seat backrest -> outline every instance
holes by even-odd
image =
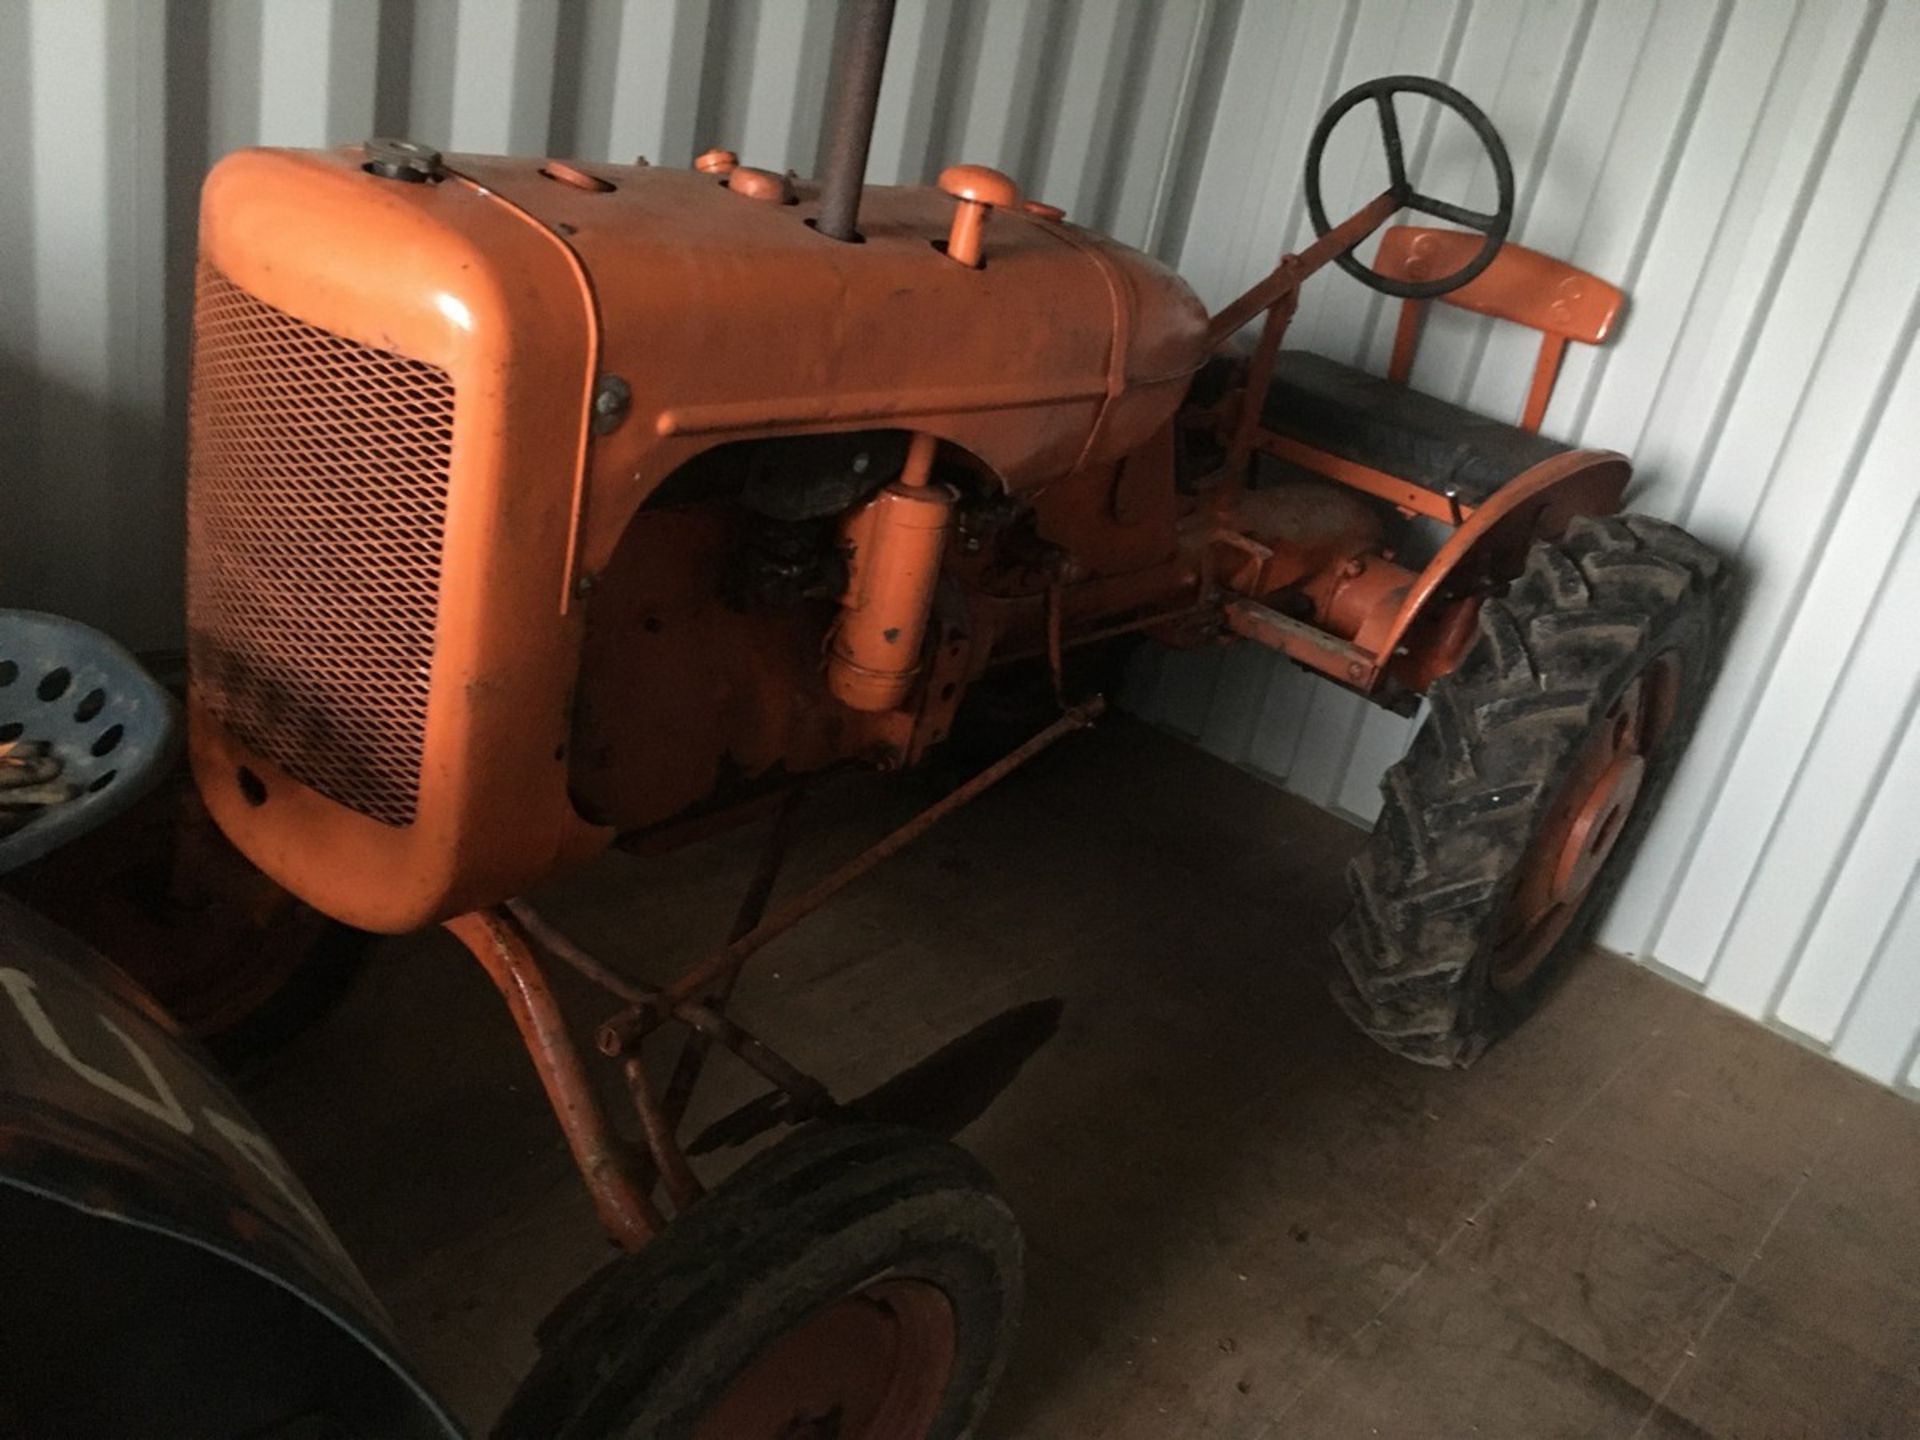
[[[1536,432],[1543,420],[1568,340],[1597,345],[1607,340],[1625,303],[1625,294],[1616,286],[1554,258],[1509,241],[1482,273],[1460,288],[1438,298],[1444,303],[1542,331],[1543,340],[1520,425]],[[1485,241],[1479,233],[1397,225],[1384,231],[1372,269],[1389,278],[1417,281],[1444,276],[1467,264]],[[1426,301],[1404,301],[1389,370],[1389,379],[1405,384],[1410,375]]]

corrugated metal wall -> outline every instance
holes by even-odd
[[[838,6],[825,0],[0,0],[0,265],[0,599],[80,615],[146,647],[178,639],[182,422],[197,183],[215,158],[243,144],[322,145],[400,133],[450,149],[686,163],[697,150],[724,143],[756,164],[811,173]],[[1049,3],[902,0],[871,168],[876,181],[925,180],[957,155],[1004,165],[1090,223],[1170,252],[1200,164],[1196,119],[1209,113],[1234,6],[1201,0],[1159,6],[1120,0]]]
[[[1677,518],[1737,557],[1751,584],[1727,672],[1673,800],[1605,936],[1886,1081],[1920,1083],[1920,826],[1909,818],[1920,789],[1918,673],[1920,373],[1912,359],[1920,276],[1907,253],[1920,216],[1914,133],[1920,30],[1918,0],[972,0],[902,0],[872,168],[876,180],[924,178],[956,157],[1002,165],[1035,193],[1180,265],[1210,301],[1224,300],[1307,236],[1297,177],[1312,120],[1346,84],[1392,70],[1439,74],[1482,101],[1513,148],[1522,196],[1515,237],[1624,282],[1635,302],[1615,347],[1571,358],[1546,428],[1639,457],[1638,505]],[[828,0],[0,0],[0,347],[0,595],[97,620],[141,646],[178,636],[181,414],[195,183],[211,159],[242,143],[323,144],[398,132],[448,147],[681,163],[709,143],[733,145],[753,163],[810,169],[836,9]],[[1407,742],[1407,725],[1257,654],[1166,657],[1142,675],[1141,704],[1222,754],[1363,819],[1377,808],[1376,778]],[[1530,352],[1524,339],[1443,314],[1429,327],[1416,384],[1498,413],[1516,408]],[[1295,342],[1378,368],[1389,336],[1389,306],[1332,274],[1307,296]],[[1468,150],[1447,130],[1416,132],[1431,188],[1472,194]],[[1358,147],[1331,155],[1330,201],[1371,193]]]

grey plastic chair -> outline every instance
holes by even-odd
[[[80,789],[73,798],[47,807],[0,840],[0,874],[25,865],[127,809],[166,774],[179,742],[178,710],[173,698],[118,644],[88,626],[57,616],[18,609],[0,609],[0,741],[43,742],[61,763],[59,780]]]

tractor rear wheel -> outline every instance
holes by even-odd
[[[1463,1066],[1532,1011],[1552,986],[1565,958],[1584,943],[1621,880],[1699,715],[1715,655],[1723,575],[1718,557],[1679,528],[1647,517],[1576,518],[1562,539],[1535,545],[1523,575],[1481,610],[1476,641],[1460,665],[1431,688],[1429,717],[1406,756],[1383,780],[1384,805],[1371,840],[1349,869],[1352,909],[1336,933],[1335,996],[1361,1029],[1390,1050],[1430,1065]]]
[[[542,1356],[495,1429],[496,1440],[612,1440],[962,1440],[974,1434],[1010,1347],[1020,1297],[1021,1241],[1014,1219],[981,1166],[957,1146],[922,1132],[886,1124],[820,1124],[804,1128],[751,1162],[638,1252],[612,1263],[557,1310],[541,1331]]]

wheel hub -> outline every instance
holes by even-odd
[[[1644,782],[1648,760],[1661,743],[1670,724],[1681,677],[1678,655],[1670,651],[1656,658],[1625,687],[1571,757],[1563,783],[1519,869],[1495,951],[1490,979],[1496,990],[1511,991],[1529,980],[1571,925],[1624,832]]]
[[[957,1338],[953,1305],[938,1287],[921,1280],[888,1279],[874,1283],[814,1313],[756,1356],[695,1430],[695,1440],[918,1440],[933,1424],[953,1370]]]
[[[1632,751],[1617,756],[1594,784],[1573,815],[1553,874],[1552,895],[1556,904],[1584,895],[1612,850],[1637,797],[1646,769],[1645,757]]]

